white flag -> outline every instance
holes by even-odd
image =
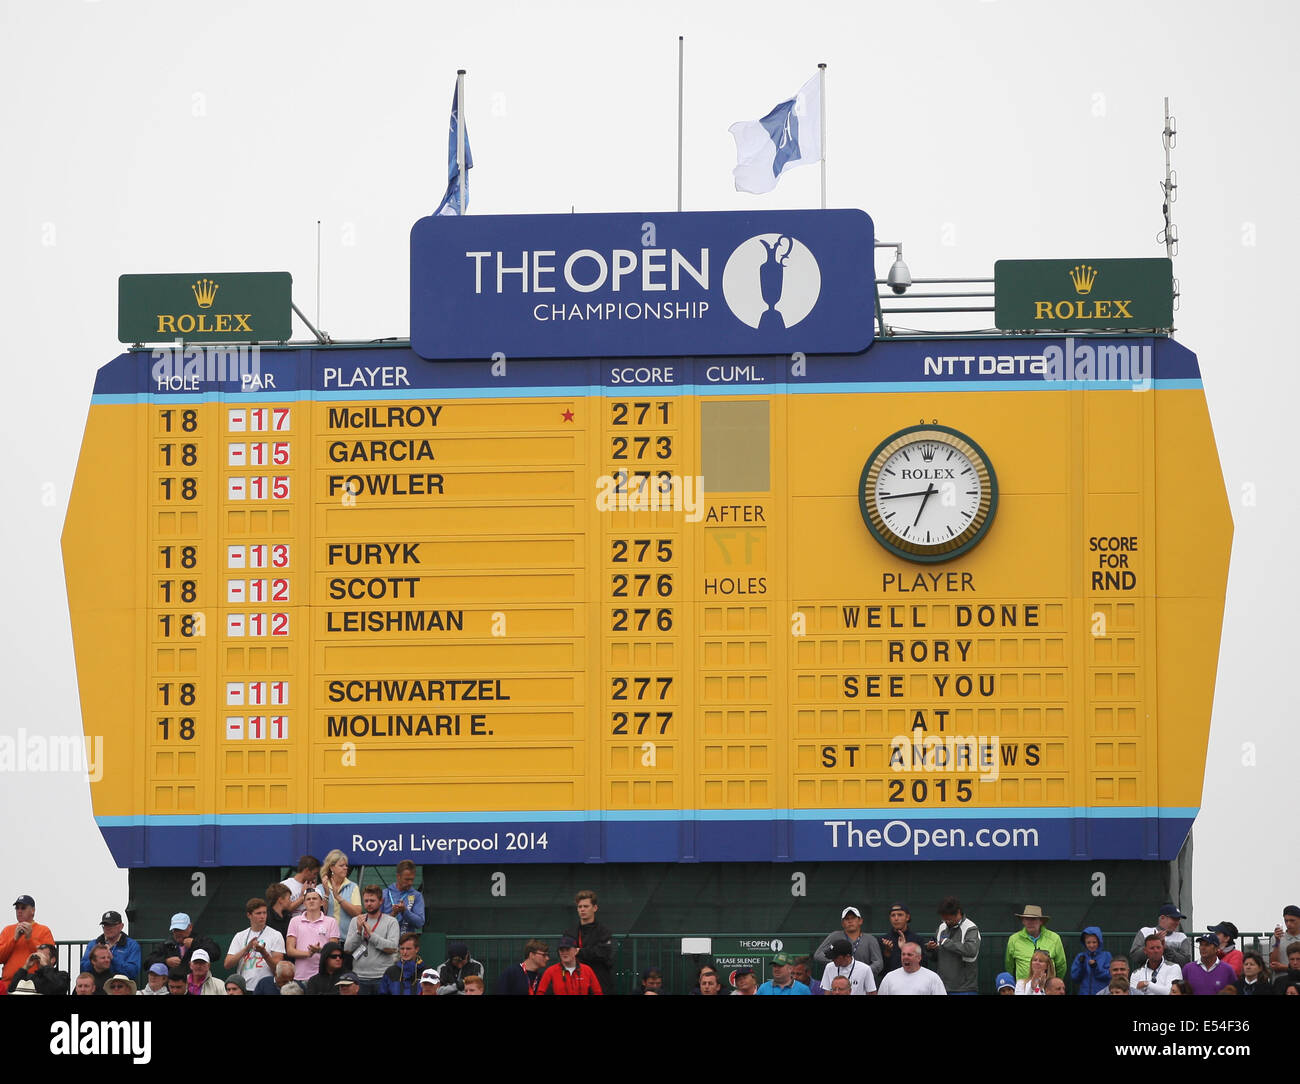
[[[736,190],[759,194],[771,191],[785,169],[821,161],[820,96],[819,76],[814,76],[803,85],[794,97],[780,103],[760,120],[736,122],[728,129],[736,140],[738,160],[734,172]]]

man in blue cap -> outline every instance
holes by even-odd
[[[1146,939],[1153,934],[1159,936],[1163,942],[1163,959],[1166,964],[1186,965],[1192,962],[1192,943],[1180,929],[1178,924],[1187,917],[1171,903],[1161,907],[1155,926],[1141,928],[1133,939],[1128,955],[1132,968],[1139,968],[1147,964]]]

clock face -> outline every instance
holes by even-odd
[[[864,521],[880,543],[896,555],[919,562],[942,562],[963,554],[980,541],[990,525],[996,508],[997,486],[995,473],[980,447],[960,432],[940,425],[920,425],[897,432],[882,442],[868,458],[860,480],[859,499]]]

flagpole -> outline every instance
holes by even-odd
[[[461,68],[457,72],[457,156],[459,215],[465,215],[467,192],[465,165],[466,134],[465,115],[464,79],[466,72]]]
[[[826,63],[818,63],[820,83],[819,92],[821,156],[821,208],[826,210],[826,143],[827,139],[826,130]]]
[[[683,83],[684,61],[684,37],[679,34],[678,109],[678,159],[677,182],[677,211],[682,212],[683,176]]]

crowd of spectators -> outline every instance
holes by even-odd
[[[58,967],[59,956],[52,932],[35,920],[35,899],[25,894],[14,900],[15,922],[0,931],[0,994],[102,996],[304,995],[373,996],[598,996],[616,993],[614,932],[598,920],[598,896],[588,889],[575,896],[576,921],[556,941],[557,962],[552,962],[548,942],[532,938],[523,947],[523,958],[492,979],[464,941],[452,941],[441,964],[428,963],[420,953],[425,909],[412,861],[398,863],[394,885],[358,884],[348,878],[348,858],[336,849],[321,862],[309,855],[299,860],[295,873],[246,902],[247,927],[232,938],[226,953],[182,911],[171,916],[168,935],[143,958],[140,945],[125,933],[122,915],[113,909],[102,913],[100,936],[85,946],[75,978]],[[649,966],[638,975],[639,995],[747,996],[1046,995],[1300,995],[1300,906],[1286,906],[1267,953],[1240,950],[1236,925],[1223,921],[1198,936],[1180,929],[1186,917],[1171,903],[1160,908],[1154,925],[1137,930],[1126,954],[1107,950],[1101,928],[1086,927],[1072,959],[1040,905],[1028,905],[1015,915],[1022,927],[1008,938],[993,991],[979,990],[980,930],[956,898],[948,896],[938,907],[934,933],[913,931],[911,910],[899,901],[889,906],[889,928],[878,936],[865,932],[862,913],[855,905],[842,908],[839,926],[807,957],[778,952],[770,960],[770,977],[746,965],[728,969],[707,961],[691,975],[689,990],[667,990],[661,969]]]

